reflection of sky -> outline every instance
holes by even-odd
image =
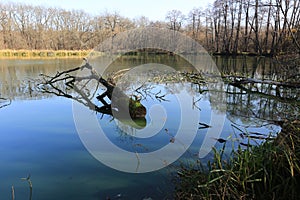
[[[167,94],[166,97],[167,101],[159,101],[154,97],[152,100],[150,97],[140,102],[145,106],[147,110],[146,121],[147,119],[147,125],[151,125],[155,126],[151,120],[149,115],[149,111],[153,105],[158,105],[162,107],[166,112],[166,116],[155,116],[160,119],[162,124],[163,124],[163,128],[157,133],[153,136],[149,138],[139,138],[135,137],[135,130],[130,131],[131,127],[127,125],[120,122],[116,125],[123,126],[122,130],[126,130],[130,133],[128,134],[116,127],[115,123],[108,123],[102,120],[100,120],[101,125],[104,125],[106,130],[103,130],[107,133],[106,135],[117,145],[126,150],[134,152],[136,151],[141,152],[147,152],[156,150],[161,148],[169,143],[171,138],[175,136],[180,122],[181,111],[176,96],[168,93],[163,89],[165,88],[161,86],[153,89],[152,93],[157,93],[157,91],[161,91],[162,94]],[[116,132],[112,132],[111,129],[116,129]],[[157,113],[153,113],[154,115]],[[155,127],[152,128],[155,129]],[[142,146],[139,145],[142,144]]]
[[[7,200],[8,198],[11,185],[14,184],[16,191],[26,197],[28,187],[26,183],[20,181],[20,178],[26,176],[30,173],[34,184],[34,194],[37,199],[67,199],[71,197],[75,199],[89,198],[95,194],[103,195],[108,194],[118,194],[119,191],[128,195],[132,195],[136,193],[136,188],[142,188],[138,196],[142,198],[147,191],[153,196],[157,193],[150,188],[163,187],[163,184],[157,182],[153,183],[153,177],[162,181],[166,179],[162,175],[163,171],[140,175],[142,176],[121,173],[104,166],[93,158],[86,150],[77,135],[72,116],[71,100],[60,98],[49,98],[49,99],[22,101],[13,101],[11,105],[0,110],[0,133],[1,137],[0,142],[0,178],[6,182],[0,182],[0,188],[4,188],[7,192]],[[104,116],[100,123],[110,140],[119,146],[125,149],[142,152],[147,151],[152,151],[161,147],[170,142],[170,138],[175,135],[179,120],[180,110],[177,103],[172,95],[167,95],[168,101],[160,103],[165,107],[167,117],[163,129],[156,135],[149,139],[137,139],[121,133],[109,116]],[[208,129],[199,129],[193,143],[184,156],[188,159],[197,159],[199,149],[206,134]],[[199,122],[210,124],[210,104],[208,100],[202,97],[203,101],[199,101],[198,106],[201,109]],[[223,139],[236,138],[238,134],[233,129],[230,121],[226,120],[221,136]],[[268,132],[268,128],[264,127],[261,129],[248,129],[249,131]],[[146,107],[158,102],[149,100],[142,102]],[[215,147],[220,149],[224,144],[216,143]],[[229,143],[227,150],[229,153],[232,149]],[[203,160],[207,160],[212,155],[210,154]],[[147,121],[150,121],[149,116],[147,116]],[[149,191],[144,187],[150,187]],[[168,129],[168,134],[164,129]]]
[[[10,199],[11,186],[14,185],[16,195],[18,199],[28,199],[28,183],[21,180],[22,177],[26,177],[31,173],[31,179],[33,183],[34,199],[79,199],[88,199],[97,198],[104,199],[108,196],[113,197],[120,193],[140,199],[147,195],[160,199],[164,194],[156,192],[158,187],[165,191],[169,186],[162,184],[166,179],[165,175],[162,171],[147,174],[135,175],[118,172],[103,165],[92,157],[86,150],[77,135],[72,116],[71,100],[60,98],[52,98],[50,99],[23,101],[14,101],[11,105],[0,110],[0,177],[1,199]],[[157,182],[152,182],[154,176]],[[139,191],[135,191],[138,187]]]
[[[149,109],[152,105],[159,104],[166,110],[166,116],[161,119],[165,119],[163,128],[152,137],[151,138],[143,139],[135,137],[135,132],[133,127],[131,131],[129,126],[121,123],[120,121],[117,125],[113,123],[109,123],[105,120],[100,120],[101,125],[104,125],[107,137],[116,145],[131,152],[150,152],[161,148],[169,143],[173,136],[176,138],[176,134],[180,121],[181,115],[188,117],[189,115],[183,110],[181,110],[175,95],[172,91],[178,91],[188,88],[185,84],[169,83],[167,88],[173,88],[170,90],[164,89],[164,85],[156,85],[152,82],[153,90],[147,92],[154,94],[158,91],[161,91],[161,94],[166,94],[165,98],[169,101],[160,102],[154,98],[148,98],[141,103],[147,108],[147,115],[146,117],[148,125],[152,121],[149,117]],[[253,127],[251,121],[242,123],[242,122],[234,124],[237,128],[231,125],[234,123],[226,118],[220,137],[217,138],[212,135],[209,139],[212,140],[216,148],[222,148],[224,145],[216,141],[220,138],[227,140],[227,152],[231,152],[232,148],[236,148],[240,143],[247,144],[249,143],[253,145],[263,142],[263,140],[256,141],[251,139],[251,140],[244,135],[253,132],[257,132],[268,136],[270,132],[274,134],[279,131],[278,127],[272,126]],[[194,96],[194,100],[201,99],[196,105],[200,110],[199,122],[213,126],[217,125],[211,123],[211,105],[206,92],[200,95]],[[203,142],[204,137],[208,134],[208,129],[199,129],[198,133],[193,144],[190,148],[188,154],[193,156],[195,160],[197,158],[197,154]],[[187,92],[188,96],[184,101],[190,101],[193,97],[192,92]],[[123,126],[121,131],[118,127],[115,126]],[[208,153],[211,149],[207,149]],[[244,134],[242,138],[240,135]]]
[[[17,191],[18,199],[27,198],[28,184],[20,181],[20,178],[31,174],[34,185],[34,198],[39,199],[89,199],[94,195],[102,199],[121,193],[129,196],[134,195],[141,199],[149,194],[154,199],[161,199],[161,195],[156,198],[157,188],[163,186],[163,171],[140,175],[134,175],[117,172],[106,167],[97,161],[87,152],[76,133],[72,116],[71,101],[63,98],[51,98],[47,99],[22,101],[13,101],[12,104],[0,110],[0,180],[5,180],[0,183],[2,189],[9,200],[9,192],[13,183]],[[173,95],[169,94],[165,97],[168,101],[160,103],[156,100],[147,99],[141,102],[148,108],[157,103],[163,106],[166,111],[165,125],[154,137],[147,139],[138,139],[122,133],[110,116],[105,116],[99,121],[106,134],[113,143],[125,149],[135,152],[153,151],[169,143],[171,138],[176,134],[181,113],[178,103]],[[202,98],[198,103],[200,114],[199,122],[210,125],[211,105],[209,97],[205,93],[194,99]],[[199,129],[193,143],[184,156],[193,160],[197,159],[199,149],[209,129]],[[239,138],[240,131],[232,126],[233,121],[226,120],[220,137],[232,141],[238,140],[243,143],[247,143],[248,138]],[[259,132],[268,135],[270,131],[278,131],[277,127],[269,126],[257,127],[246,127],[252,122],[248,121],[241,121],[239,117],[235,123],[244,132]],[[32,76],[32,72],[37,75],[41,69],[33,70],[26,73],[15,73],[15,69],[6,71],[5,75],[13,75],[23,80],[24,76]],[[174,88],[170,85],[165,89],[169,92],[182,91],[183,85]],[[226,152],[230,152],[238,143],[227,143]],[[215,147],[219,149],[224,145],[220,143],[216,143]],[[22,65],[20,69],[34,69]],[[210,153],[204,160],[210,159]],[[191,100],[189,95],[185,101]],[[149,114],[146,121],[150,122]],[[52,71],[47,67],[43,69]],[[157,181],[153,183],[154,177]],[[3,193],[1,190],[1,199]]]

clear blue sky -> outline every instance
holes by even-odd
[[[0,0],[0,1],[5,2],[9,2],[24,3],[32,5],[41,5],[54,7],[58,7],[70,10],[75,9],[79,9],[83,10],[92,14],[100,14],[106,11],[118,11],[122,16],[131,18],[132,19],[139,16],[143,15],[147,17],[151,20],[164,20],[166,15],[167,11],[175,9],[180,10],[185,14],[186,14],[191,10],[196,7],[200,7],[205,8],[208,4],[213,2],[213,0],[145,0],[94,0],[38,0]]]

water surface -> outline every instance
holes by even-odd
[[[27,182],[20,179],[30,174],[33,185],[33,199],[107,199],[141,199],[150,197],[154,199],[172,198],[172,176],[178,164],[199,159],[199,150],[201,146],[209,128],[199,128],[192,144],[178,162],[158,171],[138,174],[121,172],[110,168],[100,162],[89,153],[83,144],[76,130],[72,110],[72,100],[36,91],[36,81],[40,78],[39,74],[53,75],[60,71],[79,66],[83,62],[78,59],[60,60],[0,60],[0,107],[0,193],[1,199],[11,199],[11,186],[14,186],[17,199],[28,199],[29,191]],[[280,98],[272,98],[255,93],[247,94],[241,93],[238,89],[231,86],[226,87],[227,92],[210,93],[206,92],[200,93],[197,85],[188,82],[182,83],[153,83],[150,92],[156,94],[160,91],[164,95],[165,101],[150,97],[141,99],[144,106],[150,109],[152,104],[160,104],[165,110],[166,117],[162,116],[163,125],[156,135],[147,140],[134,137],[134,133],[130,134],[126,133],[126,126],[120,129],[121,125],[109,115],[103,115],[94,113],[110,141],[119,147],[132,152],[151,152],[157,150],[170,143],[176,135],[181,114],[176,97],[180,92],[184,91],[197,102],[195,108],[200,111],[199,122],[209,124],[212,113],[226,116],[225,122],[220,137],[228,141],[228,153],[235,146],[248,143],[255,144],[262,142],[261,140],[249,141],[248,137],[242,137],[240,133],[259,133],[265,135],[274,135],[281,129],[273,123],[287,116],[288,111],[299,112],[297,105],[288,100],[284,101]],[[256,61],[252,58],[231,60],[218,57],[215,60],[220,71],[227,74],[245,74],[251,77],[264,77],[279,76],[283,74],[275,70],[271,60]],[[177,70],[186,71],[190,70],[190,66],[179,57],[161,55],[157,57],[149,57],[125,56],[112,63],[110,70],[124,69],[147,63],[158,63],[170,66]],[[225,109],[211,100],[225,97],[227,105]],[[214,138],[216,148],[223,148],[223,143],[216,142],[218,138]],[[201,160],[205,162],[212,157],[211,151]],[[147,123],[152,122],[148,113],[146,117]],[[285,96],[291,95],[293,91],[286,91]],[[213,99],[211,95],[216,95]]]

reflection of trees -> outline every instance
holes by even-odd
[[[64,59],[54,60],[51,59],[47,60],[0,60],[0,67],[1,71],[0,76],[0,89],[2,97],[8,98],[12,100],[19,99],[39,99],[44,98],[50,95],[43,94],[38,91],[36,87],[36,83],[38,78],[41,73],[49,75],[53,75],[58,71],[63,71],[68,69],[72,66],[78,66],[83,61],[76,59]]]
[[[219,59],[217,62],[223,73],[224,80],[229,84],[227,87],[227,109],[228,113],[232,118],[249,121],[258,120],[268,121],[272,123],[279,123],[283,120],[291,120],[299,118],[300,105],[299,101],[300,93],[298,80],[294,78],[299,72],[299,67],[297,66],[291,67],[287,66],[284,68],[273,60],[265,58],[246,58],[240,57],[236,59],[231,58]]]
[[[299,117],[299,100],[293,100],[293,102],[289,99],[279,98],[273,95],[269,94],[260,93],[252,92],[249,90],[246,91],[237,87],[232,86],[228,86],[227,91],[227,111],[231,116],[240,117],[249,121],[257,119],[264,120],[272,122],[279,122],[286,119],[290,119],[291,120]],[[281,90],[288,93],[292,91],[288,88],[289,89],[283,89]]]
[[[263,80],[268,80],[284,82],[285,81],[297,81],[297,78],[299,78],[299,73],[300,69],[299,64],[295,63],[291,65],[287,62],[282,62],[275,59],[270,58],[266,57],[255,57],[245,56],[227,57],[215,56],[214,60],[218,68],[222,74],[226,75],[241,76]]]

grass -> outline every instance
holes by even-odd
[[[200,163],[190,167],[182,166],[179,172],[176,180],[175,199],[298,199],[300,194],[299,186],[300,180],[300,122],[297,121],[283,126],[282,130],[274,140],[267,141],[259,146],[249,147],[243,150],[240,146],[237,151],[232,151],[232,157],[228,160],[223,159],[224,148],[218,151],[214,148],[214,159],[208,163],[208,169],[203,167]]]
[[[60,50],[56,51],[52,50],[0,50],[0,59],[15,58],[21,59],[44,58],[82,58],[88,56],[88,54],[91,52],[88,50]]]

